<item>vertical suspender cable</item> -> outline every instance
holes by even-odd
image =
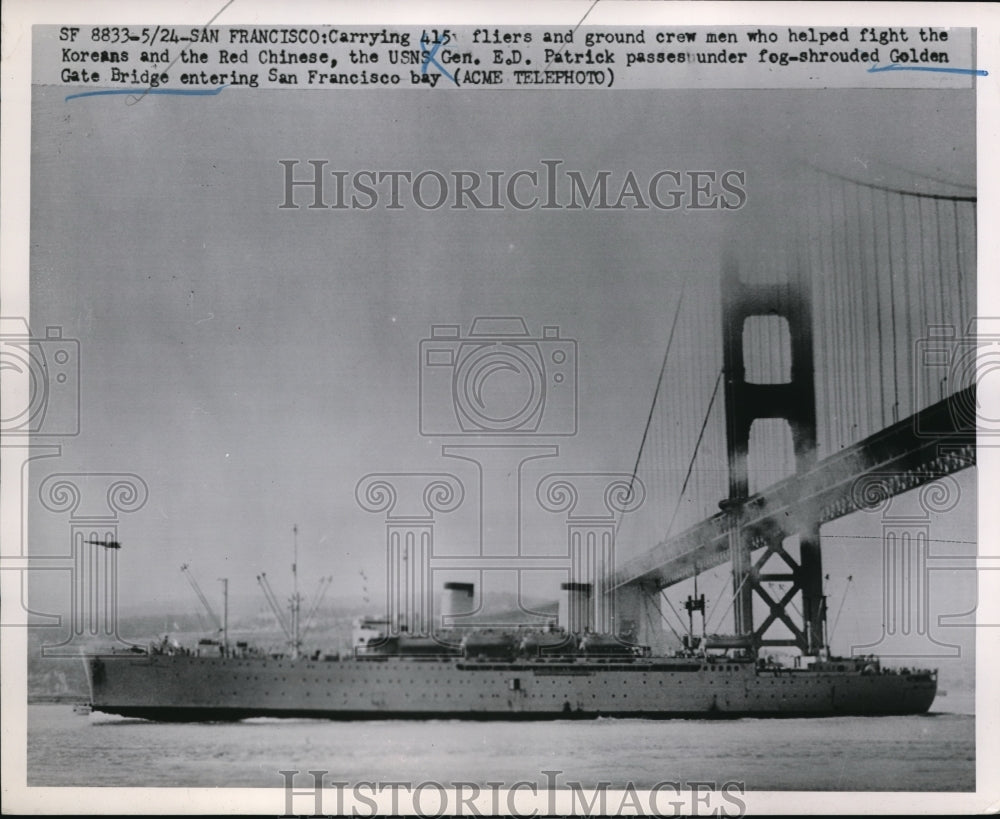
[[[893,250],[891,216],[890,194],[884,190],[887,231],[887,240],[889,271],[889,300],[891,327],[891,357],[893,369],[893,391],[892,420],[894,424],[898,419],[898,397],[899,391],[898,362],[896,354],[897,339],[896,330],[895,289],[895,267],[893,263]]]
[[[886,427],[885,406],[885,381],[883,343],[881,303],[881,288],[879,264],[879,244],[877,235],[876,216],[876,203],[874,189],[869,188],[869,197],[871,210],[872,240],[873,255],[875,267],[876,321],[877,334],[879,401],[879,424],[880,428]]]

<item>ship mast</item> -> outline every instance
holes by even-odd
[[[223,637],[223,649],[225,657],[229,655],[228,632],[228,578],[218,578],[223,586],[223,621],[222,625]]]
[[[300,598],[298,590],[297,567],[297,557],[298,553],[297,542],[298,529],[297,524],[293,524],[293,561],[292,565],[293,587],[293,593],[291,601],[292,631],[293,631],[292,642],[292,659],[298,659],[301,645],[300,630]]]
[[[333,577],[321,577],[315,600],[304,621],[301,615],[302,596],[299,591],[298,576],[298,525],[293,524],[293,560],[292,564],[293,592],[289,598],[287,612],[281,605],[267,578],[266,574],[262,573],[257,576],[257,581],[264,593],[265,598],[286,638],[291,649],[290,654],[292,660],[300,658],[304,634],[308,633],[317,610]],[[292,617],[289,623],[288,612]]]
[[[699,595],[698,590],[698,568],[696,565],[694,577],[694,595],[689,595],[684,605],[688,615],[689,624],[688,633],[688,644],[691,649],[696,648],[700,641],[696,641],[694,634],[694,611],[700,611],[702,620],[702,640],[704,639],[706,627],[705,620],[705,598],[704,594]]]

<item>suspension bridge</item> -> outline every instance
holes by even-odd
[[[736,634],[751,635],[758,646],[791,646],[813,656],[826,644],[821,525],[976,464],[976,193],[970,187],[897,169],[882,178],[851,178],[810,167],[806,204],[794,217],[796,242],[758,255],[729,252],[718,279],[685,287],[669,312],[669,338],[634,470],[649,498],[639,511],[618,520],[613,575],[605,587],[614,589],[613,630],[651,643],[649,630],[661,625],[663,590],[726,562],[732,567],[732,625]],[[918,537],[895,544],[917,570],[927,558],[927,541]],[[901,593],[893,604],[905,629],[915,616],[913,599]]]

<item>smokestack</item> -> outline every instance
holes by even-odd
[[[474,584],[461,582],[445,582],[444,587],[445,592],[442,601],[440,616],[442,628],[446,629],[455,627],[462,624],[454,621],[458,618],[471,613],[475,610],[474,599]]]
[[[588,583],[567,582],[561,584],[561,588],[564,593],[560,600],[559,615],[559,625],[570,633],[581,633],[593,629],[592,585]]]

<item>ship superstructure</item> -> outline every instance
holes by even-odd
[[[524,628],[440,627],[427,634],[410,634],[387,618],[359,618],[355,623],[351,652],[265,653],[242,642],[230,647],[211,640],[192,650],[167,641],[141,649],[87,658],[93,710],[159,720],[234,720],[258,716],[345,719],[417,718],[538,719],[613,717],[733,717],[916,714],[928,711],[938,690],[935,671],[885,668],[876,657],[831,658],[825,654],[806,665],[785,668],[758,656],[752,641],[739,637],[689,636],[683,648],[670,656],[653,657],[649,649],[614,636],[578,629],[571,612],[581,610],[590,591],[579,584],[563,584],[574,604],[560,610],[560,623]],[[441,623],[459,621],[472,594],[470,583],[447,583]]]

